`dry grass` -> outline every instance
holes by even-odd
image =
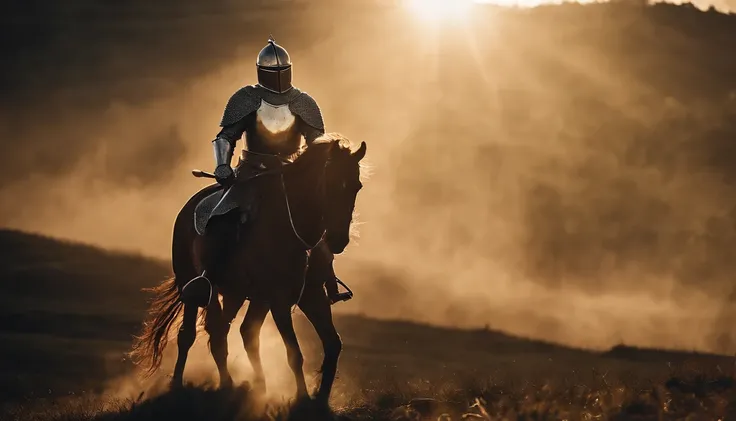
[[[142,267],[136,258],[115,256],[17,233],[5,233],[0,236],[15,254],[2,268],[16,282],[0,284],[4,305],[0,312],[0,420],[29,421],[106,420],[310,420],[331,419],[376,420],[697,420],[736,419],[736,388],[734,384],[734,361],[731,357],[617,347],[602,354],[503,334],[489,329],[465,330],[432,327],[408,322],[370,320],[359,316],[338,316],[335,321],[345,343],[332,403],[334,413],[309,405],[293,405],[283,401],[263,403],[250,394],[247,385],[221,391],[204,383],[157,395],[140,395],[137,388],[128,400],[109,396],[108,380],[129,373],[130,363],[122,360],[141,315],[137,306],[118,306],[112,313],[92,304],[108,300],[136,300],[138,286],[115,280],[111,273],[132,273],[131,266]],[[319,366],[321,350],[316,335],[303,317],[296,315],[295,326],[305,353],[307,372],[312,372]],[[96,299],[94,303],[72,292],[73,281],[97,278],[107,281],[88,284]],[[166,272],[164,267],[148,261],[148,280]],[[91,267],[84,264],[84,254],[102,271],[86,276]],[[50,269],[46,261],[66,262],[64,271]],[[54,285],[38,289],[47,279],[57,279]],[[204,369],[215,371],[208,357]],[[18,271],[16,262],[23,262],[24,272]]]
[[[581,384],[563,387],[526,381],[517,385],[498,385],[491,383],[482,386],[471,384],[461,388],[446,388],[431,398],[412,398],[410,388],[376,391],[357,402],[332,412],[312,404],[276,402],[264,403],[252,397],[247,384],[236,388],[220,390],[204,387],[199,388],[189,387],[169,392],[147,400],[106,400],[102,398],[72,398],[29,405],[18,404],[5,412],[5,416],[18,421],[51,421],[83,420],[96,421],[159,420],[163,419],[223,421],[227,420],[260,421],[341,419],[401,421],[418,420],[440,420],[444,421],[465,419],[494,420],[726,420],[736,417],[736,390],[732,377],[695,377],[686,380],[674,378],[665,383],[643,388],[617,384],[593,387]]]

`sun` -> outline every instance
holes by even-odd
[[[403,5],[419,19],[431,21],[438,21],[448,19],[466,18],[469,14],[474,2],[471,0],[405,0]]]

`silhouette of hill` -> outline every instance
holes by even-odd
[[[118,312],[124,316],[145,310],[141,289],[152,285],[170,275],[170,270],[161,262],[138,255],[110,252],[87,245],[54,239],[40,235],[29,234],[13,230],[0,230],[0,277],[2,281],[2,308],[32,310],[40,308],[45,310],[76,311],[101,305],[105,312],[113,314]],[[97,301],[102,296],[106,298],[104,304]]]
[[[445,29],[437,39],[416,28],[407,13],[388,9],[377,2],[302,2],[296,7],[216,0],[211,2],[119,2],[112,6],[88,0],[55,5],[14,1],[0,18],[1,38],[14,41],[0,44],[7,65],[1,68],[0,131],[0,217],[19,226],[72,236],[159,253],[167,248],[169,220],[195,185],[182,161],[197,155],[197,165],[208,165],[207,138],[215,131],[223,101],[242,83],[253,81],[251,59],[272,30],[299,59],[298,77],[319,97],[332,126],[371,141],[372,159],[383,172],[364,193],[388,202],[380,211],[367,201],[360,212],[375,222],[376,230],[396,238],[394,257],[432,242],[441,253],[473,256],[478,261],[497,261],[520,278],[553,290],[562,285],[589,293],[645,293],[686,302],[694,289],[720,301],[731,294],[736,264],[729,251],[736,246],[736,195],[734,191],[736,67],[733,50],[735,16],[685,6],[610,4],[548,6],[517,10],[479,6],[467,31]],[[84,220],[105,221],[116,205],[108,203],[130,203],[131,211],[116,214],[115,223],[99,224],[100,235],[85,228]],[[47,194],[59,195],[59,221],[75,220],[74,228],[47,216]],[[385,247],[378,234],[362,239],[365,255]],[[402,76],[403,65],[416,60],[422,77]],[[232,66],[238,69],[198,91],[196,87]],[[730,335],[724,335],[712,348],[731,351]],[[103,184],[95,193],[76,177]],[[719,333],[726,332],[730,317],[726,305]],[[423,51],[435,50],[440,57],[434,67]],[[137,227],[146,238],[138,242],[127,227]],[[641,279],[672,280],[673,288]],[[425,289],[443,295],[443,285],[429,285]],[[511,227],[500,240],[497,225]],[[136,225],[155,216],[148,230]],[[449,314],[457,303],[450,303],[439,314]],[[413,258],[407,270],[422,269]],[[461,280],[468,291],[475,280]]]
[[[245,411],[247,399],[247,387],[230,391],[187,390],[137,403],[137,399],[112,401],[103,405],[94,394],[105,392],[109,380],[127,374],[133,367],[123,358],[143,316],[145,297],[140,291],[168,276],[167,264],[144,257],[100,250],[93,247],[10,230],[0,230],[0,295],[3,301],[0,311],[0,396],[9,402],[31,399],[39,405],[37,412],[8,403],[5,413],[26,417],[34,419],[92,419],[99,420],[154,419],[162,413],[180,412],[187,419],[200,419],[206,408],[212,408],[215,419],[231,419],[232,411]],[[693,374],[717,373],[718,367],[729,367],[731,358],[671,351],[643,350],[622,346],[605,353],[571,349],[560,345],[516,337],[488,329],[466,330],[433,327],[405,321],[378,321],[355,315],[337,316],[336,324],[345,342],[340,378],[344,388],[363,389],[363,399],[350,405],[349,415],[372,414],[373,419],[390,419],[390,413],[414,396],[432,395],[453,403],[453,411],[463,411],[464,390],[486,395],[499,387],[520,398],[530,386],[519,389],[512,385],[519,380],[557,384],[577,380],[589,385],[627,381],[633,370],[648,381],[669,381],[667,387],[731,392],[732,384],[713,376],[719,383],[691,380]],[[296,314],[297,330],[304,347],[308,369],[316,369],[320,350],[316,336],[304,318]],[[298,409],[291,415],[310,420],[311,410]],[[198,408],[175,404],[181,398]],[[567,391],[554,389],[555,401]],[[70,394],[79,394],[81,401],[70,401]],[[684,379],[670,377],[680,372]],[[440,405],[436,403],[414,403],[418,405]],[[289,416],[283,408],[280,417]],[[237,395],[246,399],[233,401]]]
[[[501,218],[521,223],[525,277],[553,287],[564,282],[592,293],[602,290],[630,291],[649,286],[637,276],[608,277],[618,269],[635,265],[646,278],[671,277],[682,301],[692,289],[725,298],[733,289],[736,204],[733,198],[736,127],[736,17],[683,5],[630,3],[546,6],[523,11],[480,7],[472,18],[481,24],[474,37],[502,40],[469,59],[467,33],[447,33],[435,45],[443,54],[432,86],[420,86],[403,72],[419,38],[405,33],[406,15],[392,15],[375,2],[307,1],[287,9],[275,2],[150,2],[139,0],[112,3],[84,0],[72,2],[6,1],[0,19],[0,52],[5,60],[0,70],[0,216],[15,220],[47,203],[45,179],[22,193],[5,189],[26,181],[30,168],[38,178],[69,175],[104,146],[111,157],[92,174],[114,186],[149,186],[169,179],[188,144],[174,112],[137,133],[115,133],[110,104],[141,105],[180,93],[200,78],[256,52],[275,25],[292,50],[312,63],[316,92],[353,92],[349,99],[324,106],[335,120],[348,119],[347,110],[377,110],[355,127],[368,127],[398,111],[393,96],[426,88],[433,93],[419,115],[402,145],[382,144],[398,168],[392,185],[396,206],[412,214],[411,224],[397,219],[393,236],[410,239],[420,230],[439,232],[444,248],[493,255],[499,250],[486,244],[495,233],[493,225],[439,224],[434,211],[463,215],[463,202],[482,209],[497,207]],[[732,359],[721,356],[620,346],[605,352],[578,350],[488,330],[459,330],[341,315],[335,322],[345,341],[338,386],[341,411],[356,418],[395,419],[393,411],[418,395],[438,398],[439,411],[463,411],[476,396],[491,414],[576,419],[681,419],[694,413],[706,420],[736,416]],[[145,311],[146,295],[139,291],[170,275],[164,262],[4,229],[0,235],[0,401],[22,402],[0,410],[15,419],[156,419],[161,413],[201,418],[196,408],[225,408],[217,417],[232,418],[247,390],[220,391],[189,389],[110,410],[92,397],[75,412],[63,395],[107,391],[107,381],[131,373],[124,355]],[[519,192],[526,207],[503,214],[507,197],[500,195],[509,179],[525,183]],[[316,368],[318,345],[307,323],[296,315],[310,370]],[[497,89],[497,109],[488,105],[482,88],[489,74]],[[558,151],[522,167],[526,159],[546,148]],[[472,192],[458,191],[457,179],[476,179]],[[141,214],[115,215],[129,230]],[[220,92],[223,100],[241,81],[232,81]],[[528,171],[503,173],[515,163]],[[486,141],[495,135],[513,146]],[[365,88],[359,88],[356,79],[372,81]],[[734,318],[723,316],[728,332]]]

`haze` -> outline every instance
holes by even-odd
[[[295,2],[290,6],[267,2],[222,1],[209,3],[131,2],[101,5],[91,1],[38,6],[41,2],[17,3],[13,22],[4,22],[3,98],[0,119],[0,219],[2,225],[168,259],[172,221],[180,207],[204,182],[190,176],[190,168],[212,170],[212,144],[226,99],[239,87],[255,82],[254,58],[270,33],[292,53],[296,85],[317,98],[328,129],[368,143],[372,173],[357,203],[360,234],[336,264],[339,274],[357,292],[354,301],[334,307],[338,311],[464,327],[490,326],[516,334],[599,349],[620,343],[726,352],[736,350],[730,338],[730,299],[736,237],[732,134],[736,84],[733,80],[733,39],[725,29],[734,19],[711,11],[710,33],[680,21],[680,9],[658,9],[650,15],[632,5],[561,6],[527,10],[509,10],[480,6],[464,19],[426,22],[401,7],[376,6],[373,2]],[[35,31],[23,31],[33,21]]]

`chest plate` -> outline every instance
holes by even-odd
[[[301,143],[302,137],[299,130],[300,127],[296,116],[291,110],[289,104],[277,105],[271,104],[262,99],[260,105],[255,114],[255,123],[253,127],[253,131],[248,133],[248,149],[254,151],[266,153],[286,154],[287,155],[295,153],[298,149]]]
[[[296,118],[289,108],[288,104],[278,106],[270,104],[261,99],[261,104],[256,113],[256,122],[260,129],[271,135],[277,135],[282,133],[291,131],[296,122]]]

